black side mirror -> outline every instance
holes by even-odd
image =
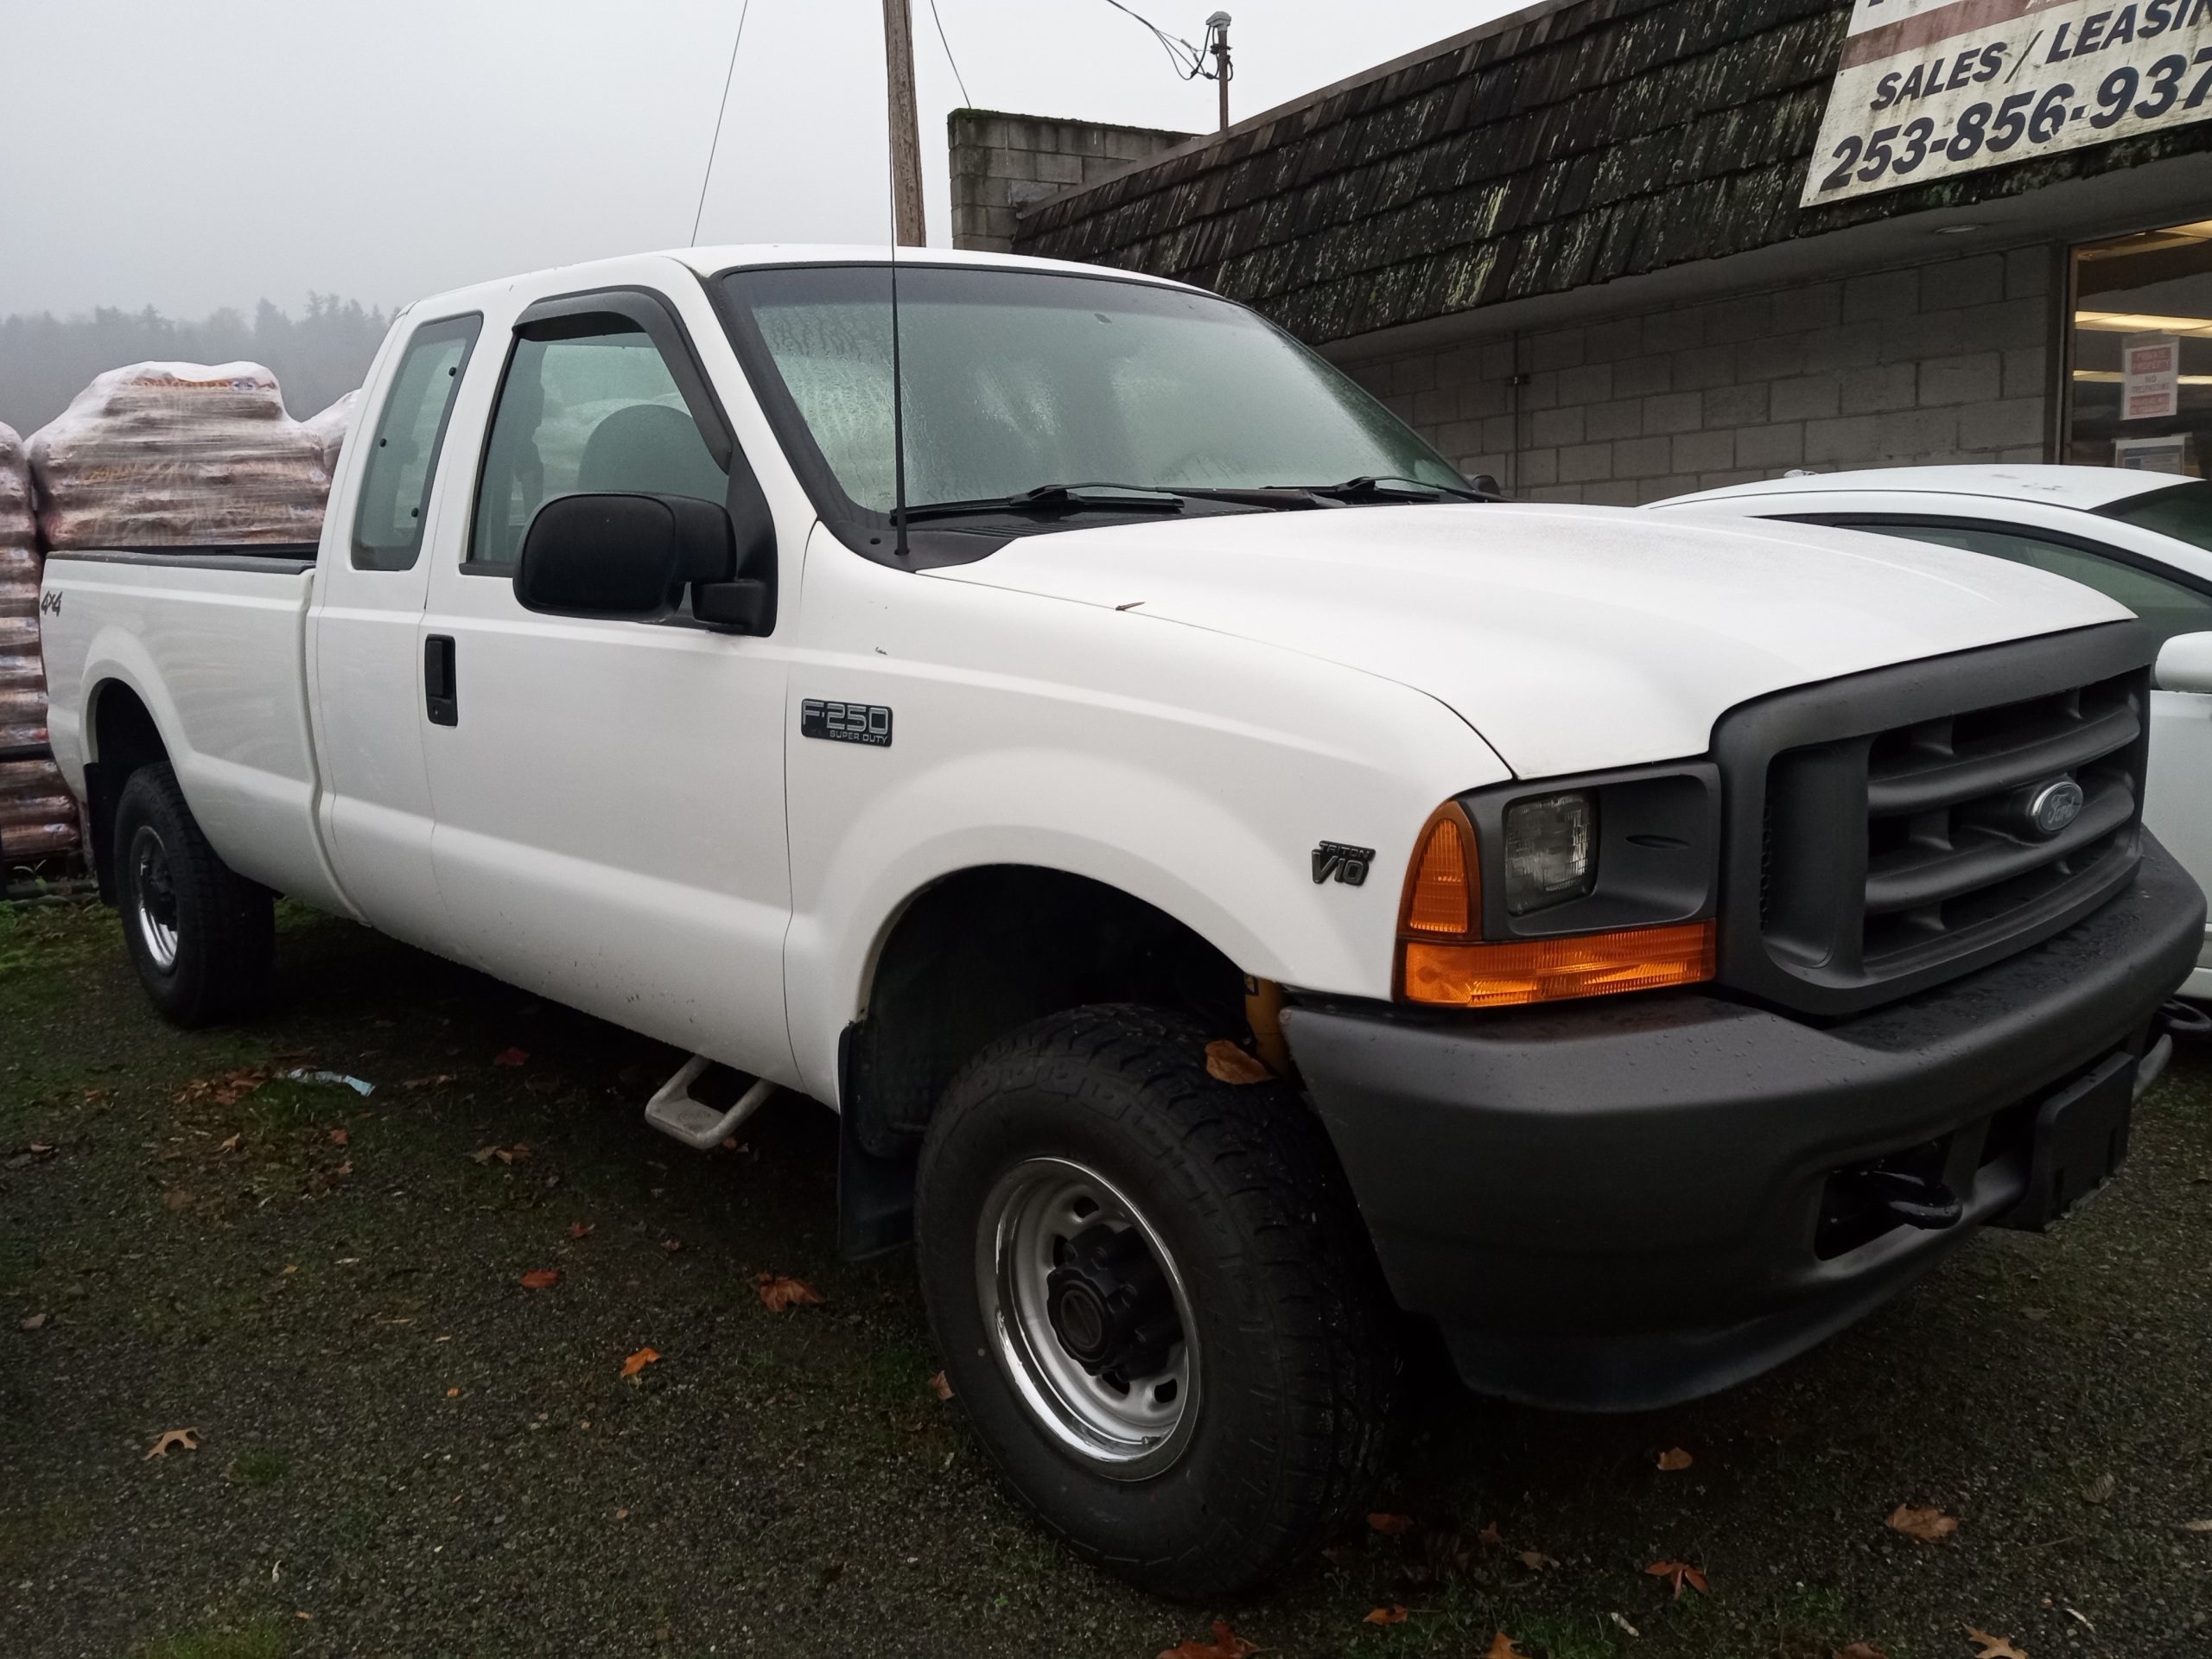
[[[736,560],[734,531],[728,512],[721,504],[677,495],[588,493],[559,497],[538,509],[525,533],[513,582],[518,601],[526,609],[544,613],[653,620],[676,609],[690,583],[706,588],[732,584]]]

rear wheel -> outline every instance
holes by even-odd
[[[1358,1223],[1323,1134],[1290,1089],[1280,1084],[1228,1086],[1206,1073],[1204,1030],[1176,1016],[1141,1007],[1108,1006],[1056,1015],[1003,1039],[974,1060],[951,1086],[929,1130],[917,1184],[917,1245],[930,1316],[955,1394],[1012,1490],[1077,1551],[1151,1592],[1189,1597],[1224,1593],[1279,1574],[1359,1510],[1379,1458],[1395,1369],[1391,1319]]]
[[[163,1016],[181,1026],[200,1026],[250,1013],[265,998],[273,961],[273,895],[227,868],[209,845],[186,804],[169,764],[158,762],[133,771],[118,799],[112,852],[116,890],[130,956],[149,996]]]

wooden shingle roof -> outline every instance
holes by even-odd
[[[1891,215],[1983,200],[2212,144],[2212,124],[2198,124],[1804,210],[1797,207],[1852,7],[1847,0],[1555,0],[1247,124],[1027,210],[1018,224],[1016,251],[1174,276],[1255,305],[1309,342],[1340,340],[1525,296],[1567,290]]]

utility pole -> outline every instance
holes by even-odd
[[[896,241],[902,246],[923,246],[926,242],[912,29],[908,0],[883,0],[889,110],[889,138],[892,162]]]
[[[1206,25],[1210,35],[1208,50],[1216,60],[1216,79],[1219,98],[1219,128],[1225,132],[1230,125],[1229,84],[1231,79],[1231,68],[1229,35],[1231,16],[1224,11],[1217,11],[1209,16]]]

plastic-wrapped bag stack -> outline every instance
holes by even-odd
[[[35,545],[29,479],[22,442],[13,429],[0,423],[0,757],[28,748],[43,748],[48,740],[45,691],[40,652],[38,603],[41,562]],[[0,759],[0,887],[15,865],[73,848],[79,838],[77,810],[51,758]]]
[[[359,388],[345,394],[302,423],[306,430],[316,439],[321,449],[324,471],[334,479],[337,461],[352,423],[360,394]]]
[[[44,544],[51,550],[317,541],[330,480],[318,438],[287,414],[276,377],[259,365],[240,362],[210,366],[182,363],[144,363],[102,373],[56,419],[31,436],[27,446]]]

